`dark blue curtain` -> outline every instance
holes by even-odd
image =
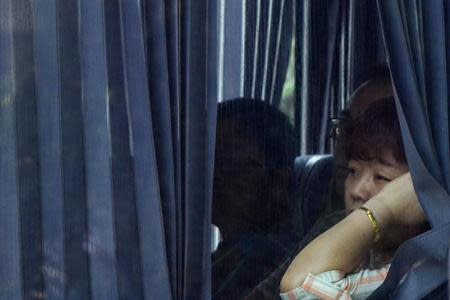
[[[395,299],[420,299],[439,287],[441,292],[439,299],[444,298],[445,285],[448,280],[448,255],[450,231],[450,195],[449,105],[450,61],[450,7],[447,1],[432,0],[422,1],[404,1],[378,0],[379,11],[382,23],[388,58],[396,93],[396,97],[406,154],[417,193],[432,229],[424,234],[404,243],[395,255],[391,270],[383,286],[375,293],[374,298],[381,298],[387,295]]]
[[[296,90],[297,98],[295,118],[296,124],[296,130],[299,136],[301,154],[324,153],[323,145],[327,144],[323,138],[319,138],[322,131],[326,132],[326,125],[322,126],[322,118],[327,122],[330,116],[330,111],[334,109],[338,98],[331,94],[334,89],[339,87],[337,83],[338,59],[340,28],[341,13],[345,11],[340,1],[307,1],[296,1]]]
[[[137,0],[127,1],[99,0],[57,1],[0,0],[0,255],[0,294],[2,299],[208,299],[210,295],[210,225],[216,110],[218,95],[218,8],[215,1]]]
[[[221,100],[243,97],[261,99],[277,107],[279,106],[287,70],[292,41],[293,27],[293,8],[294,4],[293,0],[258,0],[226,1],[220,1],[220,17],[219,22],[221,45],[220,75],[222,79],[220,83]]]
[[[370,73],[375,66],[385,62],[384,46],[377,11],[376,0],[305,0],[295,2],[296,29],[295,36],[296,70],[296,89],[295,120],[296,130],[299,136],[301,154],[333,153],[334,149],[333,141],[329,138],[329,121],[331,117],[337,117],[346,106],[352,92],[362,83],[367,80]]]

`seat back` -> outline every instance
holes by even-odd
[[[334,186],[333,182],[334,166],[334,157],[331,155],[305,155],[295,158],[295,189],[296,197],[301,218],[303,234],[307,233],[311,227],[326,210],[330,203],[330,196]]]

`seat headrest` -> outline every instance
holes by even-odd
[[[323,214],[329,203],[333,185],[334,163],[334,157],[331,155],[304,155],[296,158],[294,167],[295,171],[295,191],[297,196],[296,199],[301,216],[303,232],[305,234],[322,214]]]

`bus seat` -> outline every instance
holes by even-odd
[[[322,214],[324,213],[330,202],[330,197],[333,187],[334,159],[333,155],[303,155],[295,158],[295,190],[300,216],[303,234],[307,233],[311,227]]]

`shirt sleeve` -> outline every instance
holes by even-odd
[[[363,269],[361,271],[346,275],[343,272],[336,270],[326,272],[316,275],[308,274],[301,286],[287,293],[279,294],[283,300],[309,299],[344,300],[351,299],[355,300],[367,298],[372,292],[382,284],[387,275],[390,265],[387,265],[381,268],[373,270]]]

